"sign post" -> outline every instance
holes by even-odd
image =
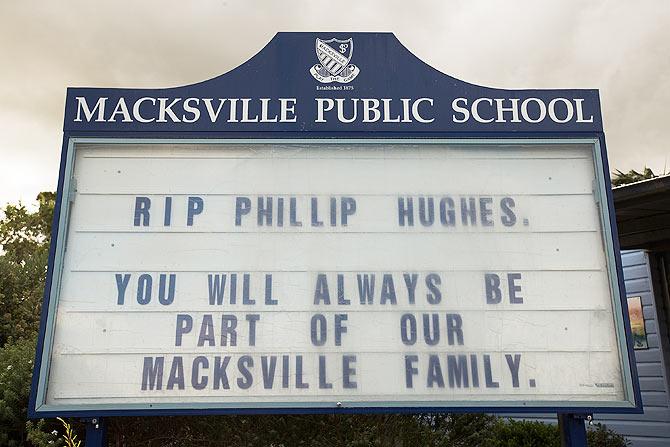
[[[558,414],[558,422],[561,435],[561,447],[587,447],[587,439],[584,418],[582,415],[572,414]]]
[[[106,445],[106,437],[107,433],[106,420],[99,418],[94,418],[85,420],[86,426],[86,430],[85,447],[102,447]]]
[[[557,412],[567,445],[578,445],[585,436],[583,421],[573,415],[600,412],[639,412],[641,403],[631,344],[597,90],[501,90],[476,86],[449,77],[420,62],[390,34],[279,33],[258,55],[228,74],[191,86],[154,90],[73,88],[68,90],[59,188],[30,409],[32,417],[204,414],[422,412]],[[90,439],[99,439],[105,431],[89,423]]]

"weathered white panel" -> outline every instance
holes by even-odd
[[[515,196],[515,207],[526,211],[519,216],[523,225],[501,228],[499,224],[502,214],[499,209],[500,201],[506,196],[498,195],[483,196],[492,200],[492,220],[499,225],[483,226],[480,221],[466,225],[462,224],[462,211],[460,200],[476,199],[476,207],[480,207],[479,196],[444,194],[430,196],[415,194],[385,194],[356,196],[357,206],[356,214],[349,218],[346,226],[331,226],[328,221],[329,199],[333,196],[308,194],[294,195],[263,195],[249,191],[243,191],[238,194],[201,194],[209,212],[198,217],[198,224],[196,228],[187,227],[187,214],[188,194],[172,196],[171,208],[175,216],[170,226],[164,226],[165,198],[159,195],[147,195],[156,214],[147,227],[134,228],[133,215],[136,196],[131,194],[110,195],[101,200],[101,194],[80,193],[73,209],[73,231],[98,233],[153,232],[176,233],[186,231],[193,233],[214,232],[223,234],[245,232],[315,232],[320,233],[339,232],[412,233],[435,232],[439,233],[484,232],[490,233],[511,232],[597,232],[599,228],[598,216],[593,207],[593,194],[555,195],[540,195],[532,194]],[[283,200],[284,215],[282,225],[278,225],[276,214],[272,226],[257,226],[258,198],[272,198],[272,204],[276,212],[279,199]],[[400,197],[413,199],[416,214],[414,227],[398,226],[397,202]],[[432,211],[437,224],[430,226],[422,225],[417,217],[421,199],[433,201]],[[244,216],[239,226],[235,226],[235,205],[237,195],[250,198],[253,209],[251,213]],[[455,201],[454,222],[446,225],[440,222],[440,199],[448,197]],[[310,200],[317,197],[324,227],[314,227],[310,225]],[[289,202],[292,197],[296,202],[296,219],[302,225],[291,226],[289,220]],[[576,214],[582,218],[575,219]]]
[[[122,234],[96,233],[71,234],[68,249],[72,270],[117,270],[119,266],[132,270],[168,271],[178,266],[186,266],[190,269],[210,271],[214,268],[230,269],[232,259],[236,268],[243,270],[278,271],[331,270],[335,271],[400,270],[405,269],[427,271],[439,266],[435,262],[443,262],[453,269],[483,270],[569,270],[604,269],[605,261],[601,248],[600,236],[596,233],[552,233],[547,235],[532,233],[482,233],[475,236],[437,233],[412,234],[398,234],[360,233],[341,235],[330,233],[283,234],[276,232],[265,234],[245,232],[222,236],[217,234],[206,237],[191,232],[178,234],[154,233],[145,234],[138,232]]]
[[[443,156],[445,148],[440,146],[386,147],[335,146],[305,147],[298,151],[285,152],[282,146],[249,148],[235,145],[223,148],[211,146],[193,149],[208,153],[206,157],[172,157],[158,146],[142,149],[144,153],[128,157],[116,156],[111,150],[106,157],[99,153],[91,157],[82,149],[78,158],[78,190],[83,193],[170,194],[246,193],[254,191],[264,194],[288,195],[293,194],[385,194],[392,192],[421,195],[436,194],[590,194],[592,190],[593,169],[589,146],[583,145],[579,157],[555,158],[537,157],[536,152],[547,151],[546,146],[523,150],[488,148],[449,149],[449,157]]]
[[[63,281],[59,309],[69,312],[190,312],[236,311],[240,312],[269,311],[309,311],[314,309],[315,271],[291,271],[241,272],[219,271],[205,272],[173,270],[166,272],[120,270],[112,272],[72,271]],[[347,272],[321,271],[329,285],[332,305],[320,307],[325,309],[362,312],[371,311],[440,311],[485,310],[490,307],[487,303],[483,271],[433,271],[429,272],[369,271]],[[612,302],[606,289],[607,279],[605,272],[593,270],[573,271],[530,271],[514,270],[524,276],[523,305],[511,303],[509,299],[501,300],[496,309],[518,312],[547,310],[609,310]],[[178,274],[175,286],[176,296],[174,302],[168,307],[161,305],[156,298],[150,304],[141,304],[136,299],[141,274],[149,274],[158,280],[160,274]],[[227,286],[220,305],[210,306],[209,276],[225,276]],[[429,290],[425,282],[429,273],[437,274],[441,279],[442,301],[437,305],[427,306]],[[375,277],[376,285],[372,303],[362,304],[358,287],[358,277]],[[398,303],[380,303],[383,275],[391,275]],[[127,295],[123,305],[118,305],[116,274],[129,275]],[[270,309],[264,305],[266,274],[273,277],[272,297],[279,302]],[[249,275],[249,295],[257,304],[245,305],[242,301],[244,273]],[[414,305],[411,301],[409,289],[405,281],[405,275],[417,275],[417,284],[414,290]],[[343,296],[350,304],[338,307],[338,275],[342,275]],[[234,274],[236,278],[236,301],[232,304],[230,284]],[[157,296],[159,289],[159,281],[152,284],[152,293]],[[297,299],[302,295],[312,299]]]
[[[444,386],[427,387],[424,376],[428,361],[427,354],[419,354],[416,364],[421,374],[414,379],[414,388],[406,388],[404,372],[396,367],[396,363],[404,363],[403,354],[366,353],[357,363],[358,381],[354,390],[344,388],[341,378],[341,365],[336,357],[329,357],[326,367],[328,383],[332,383],[332,388],[320,388],[318,374],[318,353],[304,353],[303,366],[306,372],[301,376],[307,387],[299,388],[296,383],[295,369],[295,355],[289,356],[290,379],[286,388],[282,386],[282,352],[267,352],[253,357],[254,365],[249,368],[252,378],[250,387],[242,390],[237,381],[243,377],[236,367],[241,355],[233,354],[227,371],[228,389],[220,382],[216,390],[211,368],[199,368],[196,380],[207,377],[207,384],[203,390],[192,388],[194,354],[183,355],[186,386],[182,389],[165,389],[168,383],[163,379],[163,391],[141,391],[142,362],[132,355],[120,355],[101,369],[93,357],[74,355],[65,356],[71,368],[78,368],[85,377],[78,387],[64,388],[71,381],[65,368],[52,371],[51,384],[60,385],[56,399],[65,402],[74,402],[102,397],[111,402],[142,402],[149,397],[157,402],[178,402],[188,396],[190,401],[201,402],[211,399],[230,401],[243,405],[253,402],[313,401],[320,398],[329,403],[343,395],[352,402],[366,401],[373,397],[377,400],[415,403],[419,401],[434,402],[464,399],[480,401],[489,400],[511,401],[516,400],[562,399],[605,400],[618,397],[607,387],[595,387],[592,383],[610,383],[615,379],[611,373],[601,369],[601,354],[571,353],[523,353],[527,358],[527,365],[519,376],[519,381],[524,383],[524,390],[514,388],[509,380],[504,380],[508,376],[506,360],[500,355],[491,355],[491,380],[500,386],[487,388],[483,378],[477,389],[469,382],[467,387],[450,387],[446,378]],[[273,387],[265,390],[261,360],[263,356],[279,356]],[[556,361],[584,365],[585,370],[562,373],[543,366]],[[439,360],[445,373],[447,369],[446,354],[439,354]],[[528,381],[536,377],[536,387],[529,393]],[[95,384],[102,381],[109,385],[102,389]],[[172,356],[166,356],[166,367],[170,367]],[[119,381],[119,377],[132,378],[133,382]],[[205,356],[213,365],[215,355]],[[383,380],[379,380],[379,371],[384,371]],[[230,354],[222,353],[219,358]]]
[[[459,313],[463,321],[463,345],[455,338],[450,342],[447,326],[447,315],[451,312],[434,310],[430,313],[412,313],[417,319],[417,343],[404,347],[400,332],[400,315],[409,312],[376,311],[350,312],[346,324],[349,336],[344,335],[340,346],[330,345],[319,350],[325,352],[360,352],[360,339],[365,340],[365,348],[370,352],[397,352],[399,347],[412,352],[431,352],[437,349],[451,352],[494,352],[503,349],[515,351],[546,351],[550,346],[553,351],[579,352],[584,350],[611,352],[615,347],[607,322],[612,318],[608,312],[538,311],[523,312],[505,311],[464,311]],[[58,324],[64,327],[62,334],[71,343],[54,345],[55,353],[84,355],[102,353],[116,355],[133,352],[154,354],[163,352],[166,345],[175,348],[177,338],[181,340],[177,352],[210,354],[224,351],[244,353],[249,351],[250,327],[245,318],[258,312],[247,311],[243,312],[189,312],[194,327],[177,337],[174,331],[144,331],[145,327],[158,328],[178,328],[179,317],[170,312],[141,312],[108,314],[104,312],[62,314]],[[302,335],[310,333],[310,320],[314,312],[264,311],[261,320],[257,322],[253,337],[259,350],[273,352],[301,352],[305,347]],[[237,315],[236,342],[221,340],[226,333],[222,317]],[[422,315],[430,315],[429,338],[436,344],[430,345],[424,340],[426,327]],[[213,330],[210,337],[202,337],[202,331],[206,329],[205,318],[211,318]],[[338,311],[321,312],[330,321]],[[531,333],[537,333],[535,337],[527,337]],[[437,322],[437,328],[431,324]]]
[[[74,173],[77,188],[71,208],[59,295],[46,401],[48,405],[136,405],[177,404],[239,407],[259,405],[333,405],[337,401],[355,405],[463,405],[473,401],[489,405],[558,402],[620,402],[625,396],[599,211],[593,194],[594,168],[589,145],[286,145],[124,145],[94,144],[77,146]]]

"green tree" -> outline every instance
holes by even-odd
[[[645,167],[642,173],[636,171],[632,169],[627,173],[625,173],[619,170],[615,170],[614,174],[612,178],[612,185],[616,187],[626,184],[634,183],[642,180],[651,179],[657,177],[649,167]]]
[[[38,210],[31,211],[21,204],[15,205],[8,205],[3,209],[4,215],[0,222],[0,445],[5,446],[27,445],[26,421],[28,401],[42,297],[44,288],[51,224],[55,200],[55,194],[47,192],[38,194]],[[48,429],[50,424],[41,424]]]
[[[37,198],[39,205],[37,211],[31,212],[22,204],[5,206],[4,217],[0,222],[0,247],[2,251],[0,258],[0,347],[13,340],[34,337],[37,332],[46,272],[52,218],[55,201],[55,193],[43,192]]]
[[[35,348],[34,339],[22,339],[8,344],[0,349],[0,445],[11,446],[23,445],[25,441],[25,429],[27,410],[27,398],[29,394]]]

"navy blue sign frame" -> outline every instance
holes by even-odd
[[[62,416],[94,417],[109,416],[292,413],[373,413],[478,412],[640,413],[642,405],[627,307],[598,90],[506,90],[483,87],[461,81],[438,71],[418,59],[390,33],[279,33],[255,56],[231,72],[197,84],[167,89],[131,89],[69,88],[67,94],[61,160],[48,266],[29,407],[30,418]],[[627,350],[621,355],[627,355],[635,405],[627,407],[595,406],[533,406],[485,407],[478,405],[451,408],[426,406],[394,407],[245,408],[241,409],[201,408],[45,411],[37,400],[51,292],[58,241],[61,205],[65,199],[66,167],[72,140],[77,138],[166,140],[283,139],[306,141],[313,139],[561,139],[592,139],[598,143],[612,240]],[[355,43],[355,51],[346,51],[347,61],[334,59],[346,68],[327,66],[315,50],[316,40],[328,41],[334,38]]]

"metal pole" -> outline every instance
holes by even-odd
[[[558,422],[561,435],[561,447],[587,447],[587,438],[585,424],[585,415],[571,414],[558,414]]]
[[[95,418],[84,421],[86,422],[86,430],[85,447],[104,447],[106,444],[106,434],[107,430],[105,421],[100,418]]]

